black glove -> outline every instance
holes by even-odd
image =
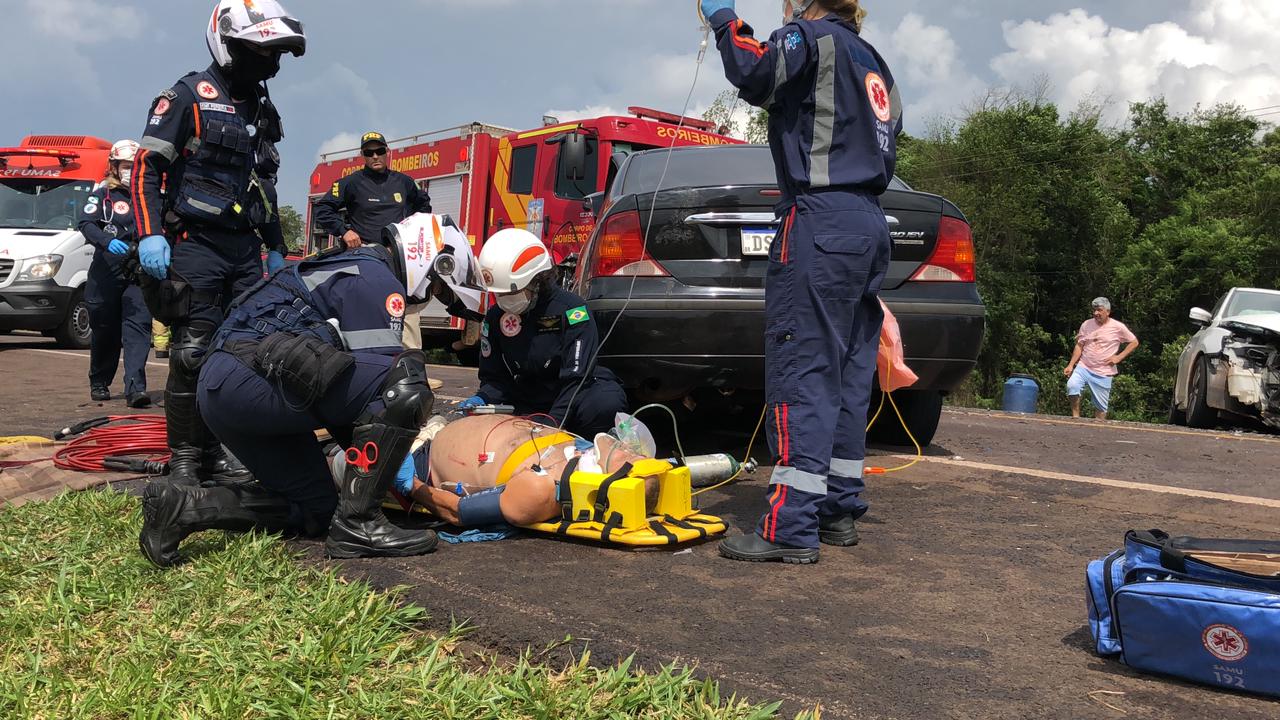
[[[254,353],[253,362],[254,368],[269,380],[279,383],[282,388],[303,399],[303,408],[310,408],[316,400],[324,396],[343,373],[354,365],[354,357],[348,353],[338,350],[329,344],[311,336],[299,336],[284,332],[277,332],[262,340]]]

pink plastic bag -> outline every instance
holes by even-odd
[[[918,381],[918,377],[905,363],[904,350],[899,325],[896,318],[881,299],[880,304],[885,315],[881,331],[877,363],[879,385],[883,391],[890,392],[911,386]]]

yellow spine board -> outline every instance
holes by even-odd
[[[690,471],[685,467],[674,467],[666,461],[643,460],[634,463],[628,476],[612,481],[607,490],[607,506],[597,507],[602,484],[610,475],[575,471],[569,479],[572,504],[570,519],[533,524],[525,527],[535,531],[616,545],[643,546],[672,546],[724,533],[727,528],[721,518],[696,512],[692,507]],[[648,512],[645,489],[645,477],[657,477],[658,495],[652,514]]]

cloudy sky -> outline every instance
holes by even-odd
[[[395,137],[477,121],[517,128],[536,127],[545,113],[565,118],[641,105],[679,112],[692,85],[699,38],[692,0],[366,0],[359,2],[285,1],[306,25],[310,47],[304,59],[287,58],[271,89],[287,127],[281,193],[285,202],[300,203],[319,151],[350,147],[358,133],[373,128]],[[863,0],[871,15],[866,32],[893,68],[907,105],[907,131],[922,132],[931,118],[954,117],[989,87],[1050,82],[1050,96],[1070,108],[1084,100],[1109,102],[1111,120],[1121,121],[1126,103],[1162,95],[1178,110],[1229,101],[1250,109],[1280,106],[1280,55],[1274,51],[1280,20],[1280,0]],[[0,0],[6,30],[0,83],[0,145],[15,144],[26,133],[88,133],[114,139],[139,134],[151,99],[186,72],[209,64],[202,30],[214,3],[210,0]],[[696,115],[727,85],[714,51],[704,63],[690,109]],[[779,23],[781,0],[738,0],[739,12],[764,36]]]

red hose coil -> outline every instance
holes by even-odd
[[[167,439],[165,419],[164,415],[121,415],[109,417],[109,424],[93,428],[76,438],[56,452],[54,458],[55,466],[61,469],[90,472],[106,471],[102,461],[108,457],[133,457],[158,462],[167,462],[170,456]]]

